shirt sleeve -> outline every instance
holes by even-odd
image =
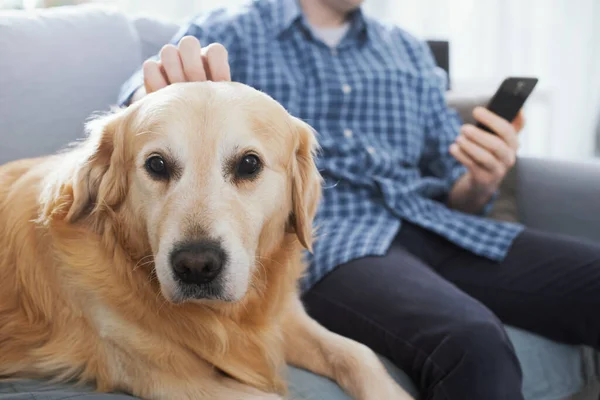
[[[223,9],[219,9],[209,13],[196,17],[191,21],[183,25],[170,41],[171,44],[177,45],[184,36],[195,36],[203,46],[213,43],[221,43],[228,51],[228,56],[231,69],[232,79],[235,75],[234,67],[236,58],[238,58],[241,47],[237,39],[238,21],[233,17],[229,16],[227,10]],[[143,72],[141,66],[122,86],[118,98],[118,104],[121,106],[128,105],[132,95],[137,89],[143,85]],[[150,58],[158,61],[158,54]]]
[[[457,112],[446,104],[446,84],[447,76],[445,72],[435,66],[433,59],[428,49],[425,54],[427,64],[423,82],[424,88],[423,107],[425,143],[422,161],[422,169],[425,175],[434,176],[443,180],[447,185],[449,191],[457,179],[467,172],[466,168],[449,153],[449,148],[458,136],[462,122]]]

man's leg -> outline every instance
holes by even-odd
[[[422,399],[458,399],[515,400],[522,399],[520,366],[500,321],[484,306],[442,278],[428,266],[395,243],[386,256],[360,259],[338,267],[310,290],[303,299],[309,314],[328,329],[368,345],[375,351],[388,357],[411,376],[420,389]]]
[[[488,307],[505,323],[537,333],[557,341],[572,344],[585,344],[600,350],[600,244],[569,237],[526,229],[515,241],[504,261],[496,263],[484,258],[475,256],[461,249],[456,250],[451,257],[440,257],[423,247],[420,243],[431,242],[429,232],[412,233],[409,240],[404,241],[405,246],[434,268],[439,274]],[[449,255],[449,250],[441,252]]]

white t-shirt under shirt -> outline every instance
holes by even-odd
[[[317,27],[310,25],[311,30],[314,36],[321,40],[324,43],[331,48],[335,48],[340,42],[349,30],[350,24],[347,22],[342,25],[338,27],[330,28],[325,28]]]

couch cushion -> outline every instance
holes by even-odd
[[[92,112],[107,109],[110,104],[114,104],[120,86],[141,63],[141,54],[138,35],[132,23],[122,14],[104,9],[80,6],[76,7],[66,7],[29,13],[18,11],[0,13],[0,164],[13,159],[51,153],[82,135],[83,122]]]
[[[507,326],[507,332],[515,349],[523,371],[523,392],[527,400],[535,400],[566,399],[570,396],[580,391],[589,384],[598,381],[598,366],[597,353],[590,349],[567,345],[558,343],[523,330]]]
[[[143,17],[136,17],[133,21],[135,27],[139,35],[141,46],[141,54],[143,59],[145,60],[158,54],[162,46],[170,42],[179,29],[178,25],[172,22],[164,21]]]

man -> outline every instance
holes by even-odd
[[[456,115],[444,104],[445,85],[426,46],[397,27],[386,26],[363,15],[359,0],[259,0],[236,12],[219,10],[190,23],[124,86],[121,99],[124,104],[176,82],[211,79],[240,81],[267,92],[295,115],[310,123],[318,131],[322,150],[319,163],[325,182],[323,202],[318,216],[319,234],[304,287],[304,301],[310,314],[329,329],[362,342],[391,359],[415,380],[425,399],[521,399],[521,372],[517,359],[500,321],[534,331],[556,340],[599,347],[600,322],[595,305],[600,299],[600,245],[525,229],[519,225],[492,221],[483,217],[504,176],[514,163],[518,146],[517,133],[523,126],[522,115],[511,123],[480,107],[474,110],[475,118],[495,131],[492,135],[471,125],[460,126]]]

